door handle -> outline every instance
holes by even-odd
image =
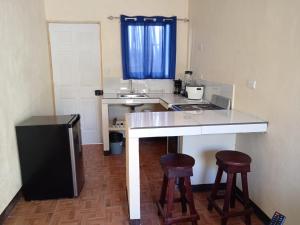
[[[95,90],[95,96],[102,96],[103,94],[103,90]]]

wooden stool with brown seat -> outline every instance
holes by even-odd
[[[162,215],[164,223],[166,225],[182,222],[192,222],[193,225],[196,225],[199,217],[195,209],[190,178],[193,174],[193,167],[196,161],[191,157],[184,154],[168,154],[161,157],[160,161],[162,168],[164,172],[163,182],[161,192],[160,199],[157,203],[159,214]],[[173,202],[181,202],[182,214],[179,216],[174,217],[172,214],[173,206]],[[179,183],[180,199],[174,199],[174,194],[177,178]],[[187,203],[189,206],[189,216],[187,213]],[[163,209],[166,202],[166,210]]]
[[[219,151],[216,155],[218,170],[214,185],[211,193],[208,199],[208,210],[211,211],[214,207],[221,216],[221,225],[226,225],[229,217],[241,216],[245,216],[245,221],[246,225],[250,225],[251,223],[250,215],[252,211],[250,208],[249,203],[248,185],[247,178],[247,173],[250,172],[250,168],[251,158],[247,155],[241,152],[235,151]],[[236,174],[241,173],[242,186],[243,192],[243,200],[244,210],[237,212],[229,212],[229,207],[234,208],[235,206],[235,198],[236,178]],[[223,195],[218,195],[218,191],[220,186],[222,175],[224,171],[227,173],[227,178],[225,194]],[[224,198],[224,204],[222,209],[216,204],[215,200]]]

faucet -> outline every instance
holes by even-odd
[[[129,81],[130,89],[130,93],[134,93],[133,86],[133,82],[131,78]]]

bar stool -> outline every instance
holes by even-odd
[[[160,162],[164,173],[160,199],[157,203],[159,215],[162,215],[163,219],[165,225],[168,225],[181,222],[192,222],[193,225],[197,225],[197,220],[199,220],[199,216],[195,209],[191,184],[190,178],[193,174],[193,169],[191,168],[195,165],[195,160],[190,156],[183,154],[168,154],[161,157]],[[182,214],[174,218],[172,214],[173,207],[173,202],[181,202]],[[180,198],[174,200],[174,194],[176,182],[177,180],[180,194]],[[189,206],[189,215],[187,215],[187,203]],[[166,210],[163,209],[166,202]]]
[[[226,225],[229,217],[241,216],[245,216],[245,221],[246,225],[250,225],[251,221],[250,216],[252,211],[249,205],[248,183],[247,180],[247,173],[250,172],[250,168],[251,158],[247,155],[241,152],[235,151],[219,151],[216,155],[218,170],[214,185],[211,193],[208,199],[208,210],[211,211],[214,207],[221,216],[221,225]],[[234,209],[235,205],[235,198],[236,178],[236,174],[241,173],[243,196],[242,202],[244,206],[244,210],[237,212],[229,212],[229,206]],[[218,193],[223,172],[227,172],[227,178],[225,194],[220,196]],[[224,198],[224,204],[222,209],[216,204],[215,200]]]

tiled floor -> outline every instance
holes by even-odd
[[[128,211],[125,186],[126,185],[125,170],[125,154],[118,156],[103,156],[101,145],[84,146],[84,155],[86,182],[79,198],[55,200],[24,202],[24,200],[19,201],[9,217],[6,221],[4,225],[119,225],[128,224]],[[162,175],[159,163],[159,158],[165,151],[165,141],[144,140],[141,144],[141,151],[140,155],[141,167],[141,203],[142,225],[157,225],[162,224],[160,219],[157,215],[157,211],[155,203],[159,195]],[[206,210],[207,200],[206,202],[207,193],[195,193],[194,196],[196,207],[200,217],[199,225],[208,225],[221,224],[218,215],[214,212],[211,213]],[[229,220],[228,225],[240,225],[244,222],[239,218],[234,218]],[[254,216],[252,216],[252,225],[258,225],[263,224]]]

